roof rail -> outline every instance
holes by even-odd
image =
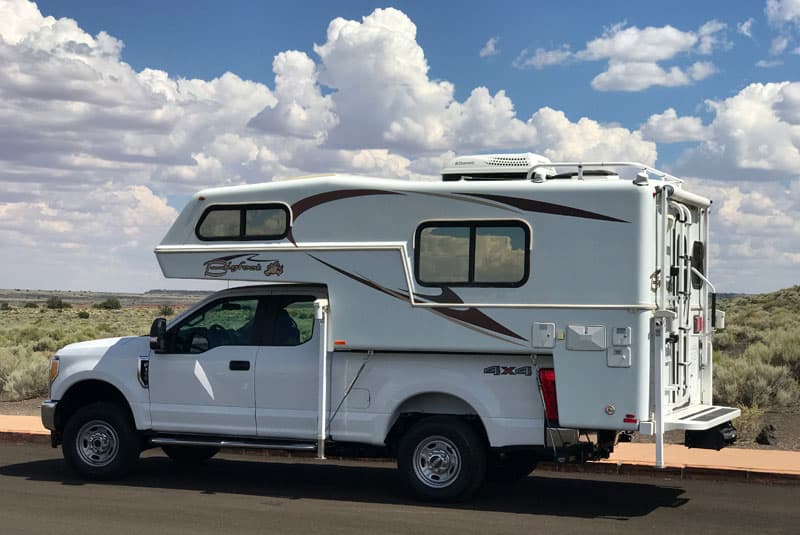
[[[547,179],[547,175],[534,173],[538,168],[576,167],[578,171],[578,179],[583,179],[583,168],[634,167],[645,173],[643,179],[647,180],[647,173],[651,173],[664,182],[669,182],[681,184],[685,181],[672,175],[642,163],[636,162],[559,162],[557,163],[548,163],[536,164],[529,168],[527,175],[527,179],[537,182],[542,182]]]

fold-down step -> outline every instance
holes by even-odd
[[[677,410],[670,414],[665,416],[665,430],[675,430],[679,429],[688,430],[704,430],[709,429],[738,417],[741,415],[741,410],[737,408],[709,405],[693,405],[688,407]]]

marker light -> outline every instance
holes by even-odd
[[[59,372],[59,368],[60,360],[58,356],[54,356],[51,360],[49,381],[51,385],[57,376]]]

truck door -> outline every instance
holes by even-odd
[[[158,431],[166,431],[220,435],[256,436],[254,378],[259,336],[262,331],[264,308],[263,298],[255,296],[242,297],[226,297],[209,303],[170,328],[167,338],[168,349],[166,353],[151,353],[149,377],[150,385],[150,409],[153,428]]]
[[[282,438],[313,439],[317,437],[318,409],[320,333],[316,332],[314,317],[314,295],[273,295],[268,297],[267,316],[267,327],[263,344],[258,351],[255,376],[256,388],[256,414],[257,432],[259,436]]]

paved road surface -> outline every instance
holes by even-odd
[[[800,533],[800,487],[704,481],[676,481],[633,477],[539,474],[511,487],[487,489],[470,504],[436,508],[408,499],[394,470],[386,464],[345,463],[319,464],[309,461],[268,461],[227,455],[196,468],[180,467],[154,452],[144,456],[135,475],[120,483],[88,483],[75,480],[64,467],[59,451],[46,446],[0,443],[0,534],[26,533],[140,535],[172,533],[230,535],[242,533],[317,534],[376,534],[409,533],[416,535],[455,533],[460,535],[496,533],[636,533],[667,532],[675,535],[723,533],[732,534]]]

